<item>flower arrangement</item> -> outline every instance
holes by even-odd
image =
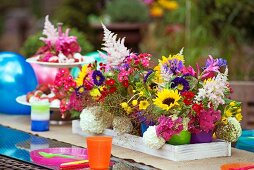
[[[102,133],[104,128],[110,127],[119,133],[131,133],[137,135],[141,135],[141,125],[148,126],[143,135],[143,140],[146,145],[152,148],[157,149],[161,148],[165,143],[178,144],[186,144],[192,141],[193,136],[203,133],[207,133],[211,135],[209,140],[204,142],[211,142],[213,133],[219,138],[229,141],[236,141],[241,134],[241,129],[240,122],[242,118],[241,111],[241,103],[230,99],[231,89],[227,78],[228,74],[227,61],[221,58],[216,59],[211,56],[208,57],[206,64],[202,67],[197,64],[195,69],[190,66],[186,66],[183,53],[183,49],[177,54],[168,56],[168,57],[163,56],[158,65],[153,68],[150,64],[151,55],[147,53],[136,54],[131,52],[124,45],[124,39],[117,39],[117,35],[110,31],[102,24],[104,30],[103,49],[107,54],[100,52],[106,63],[93,63],[83,66],[76,81],[67,74],[67,78],[57,84],[56,89],[65,88],[65,102],[61,102],[61,111],[69,110],[78,113],[82,112],[80,116],[82,129],[93,133]],[[176,138],[183,133],[186,137],[182,142],[178,143]]]
[[[81,52],[81,48],[78,43],[77,41],[77,37],[73,36],[69,36],[70,29],[66,29],[64,33],[62,29],[62,24],[58,24],[58,29],[55,28],[53,24],[49,21],[49,17],[47,15],[45,18],[44,29],[42,34],[46,36],[47,37],[40,37],[40,38],[44,43],[44,45],[38,49],[34,57],[36,57],[37,61],[44,62],[66,63],[71,63],[84,61],[83,60],[83,58],[80,53]]]

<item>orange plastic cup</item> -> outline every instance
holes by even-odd
[[[254,170],[254,163],[237,162],[235,163],[225,164],[221,166],[221,170]]]
[[[93,137],[88,137],[86,138],[87,146],[87,151],[88,155],[89,165],[91,169],[109,169],[111,153],[112,143],[112,137],[106,136],[91,136]]]

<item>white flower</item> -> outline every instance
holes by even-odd
[[[54,26],[49,20],[49,16],[47,15],[45,18],[44,29],[42,34],[47,36],[46,38],[44,37],[40,37],[40,40],[45,41],[50,41],[52,44],[53,46],[58,38],[58,34],[57,30]]]
[[[98,134],[103,132],[106,127],[107,129],[108,124],[106,123],[105,122],[102,116],[97,116],[97,114],[101,111],[99,106],[96,106],[92,107],[88,107],[82,110],[81,114],[80,115],[80,126],[83,131],[86,131],[90,133],[94,133]]]
[[[83,59],[83,56],[79,53],[75,53],[73,56],[75,60],[76,58],[80,63]]]
[[[105,46],[102,49],[107,52],[107,57],[104,58],[107,60],[107,64],[111,66],[115,66],[120,64],[125,58],[127,56],[131,53],[130,52],[124,45],[125,38],[119,39],[117,41],[117,34],[115,34],[110,31],[106,28],[104,24],[102,24],[102,26],[104,30],[104,36],[103,41],[105,42],[101,45]],[[106,55],[102,55],[102,57],[104,56]],[[101,52],[100,54],[102,54]]]
[[[143,135],[143,139],[142,139],[145,144],[146,145],[151,148],[154,149],[158,149],[162,147],[165,143],[166,142],[162,137],[158,137],[156,134],[156,126],[149,126],[149,128],[145,131]]]
[[[60,63],[66,63],[68,59],[61,51],[58,55],[59,64]]]
[[[218,104],[223,104],[226,102],[222,99],[224,98],[224,93],[227,88],[228,80],[227,78],[228,74],[228,70],[227,67],[224,73],[218,73],[218,75],[210,80],[204,83],[203,88],[200,88],[196,97],[195,96],[195,101],[198,102],[199,102],[207,98],[213,104],[215,109],[220,105]]]

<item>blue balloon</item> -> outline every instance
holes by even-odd
[[[37,81],[34,71],[29,63],[26,62],[24,57],[16,53],[12,52],[0,52],[0,113],[12,114],[19,115],[26,115],[30,114],[30,108],[29,106],[25,106],[16,102],[16,98],[19,96],[26,94],[29,92],[34,90],[38,84]]]

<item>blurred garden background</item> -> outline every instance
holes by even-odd
[[[241,80],[250,81],[254,80],[254,0],[178,0],[174,1],[168,0],[94,0],[90,1],[86,0],[10,0],[2,0],[0,6],[2,15],[0,17],[0,51],[14,51],[20,53],[26,57],[31,57],[42,43],[39,39],[42,31],[45,17],[47,14],[54,23],[63,22],[65,27],[71,27],[72,34],[78,36],[78,40],[82,47],[82,53],[85,54],[89,52],[96,51],[101,48],[102,38],[102,29],[100,25],[101,21],[107,25],[110,30],[116,33],[120,36],[126,36],[126,45],[134,52],[147,52],[152,54],[155,62],[163,55],[167,56],[171,53],[178,53],[183,46],[187,64],[193,65],[197,62],[202,63],[209,54],[215,57],[221,57],[227,59],[230,67],[230,80]]]

